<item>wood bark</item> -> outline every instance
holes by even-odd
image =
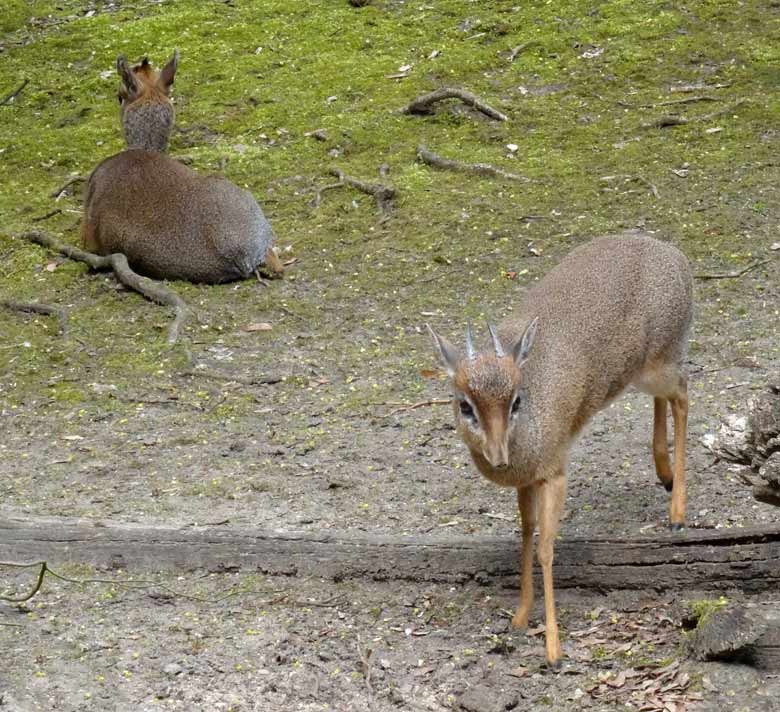
[[[730,416],[723,423],[720,431],[711,448],[718,458],[737,463],[746,466],[741,478],[753,487],[753,495],[756,500],[780,507],[780,377],[775,377],[765,389],[747,405],[748,416]]]
[[[708,661],[717,660],[743,662],[765,670],[780,671],[780,612],[775,605],[730,606],[724,609],[713,613],[701,622],[691,638],[691,653],[696,659]]]
[[[71,562],[135,570],[212,570],[241,569],[274,575],[319,576],[335,580],[358,578],[428,582],[484,582],[511,576],[513,586],[518,574],[519,536],[491,537],[398,536],[355,531],[287,532],[234,527],[168,527],[100,521],[53,519],[0,520],[0,560],[46,560],[52,568]],[[556,544],[554,571],[556,588],[679,590],[702,589],[712,590],[739,589],[748,592],[780,590],[780,523],[764,529],[687,530],[681,534],[631,539],[564,539]]]

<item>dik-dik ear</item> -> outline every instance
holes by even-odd
[[[536,334],[539,319],[537,316],[528,326],[521,337],[512,348],[512,353],[515,363],[518,368],[522,366],[527,359]]]
[[[439,335],[427,324],[426,324],[434,343],[439,358],[449,377],[454,378],[460,358],[456,349],[449,341]]]
[[[131,99],[137,95],[140,91],[140,85],[125,56],[121,55],[117,58],[117,70],[122,80],[123,85],[128,98]]]
[[[170,86],[174,83],[175,74],[177,69],[179,57],[178,49],[175,49],[172,57],[166,65],[162,69],[158,80],[158,84],[163,91],[167,94],[170,90]]]

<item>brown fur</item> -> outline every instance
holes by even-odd
[[[181,279],[194,282],[215,283],[247,278],[264,265],[273,276],[280,276],[284,270],[272,247],[274,236],[272,229],[252,195],[224,178],[201,175],[164,154],[173,125],[174,111],[169,95],[178,63],[178,52],[158,73],[146,59],[132,68],[122,56],[116,61],[122,84],[119,91],[121,120],[128,148],[100,163],[90,177],[86,192],[82,237],[85,248],[99,254],[124,253],[134,270],[151,277],[162,279]]]
[[[501,324],[499,349],[509,355],[487,352],[462,360],[451,344],[434,333],[435,345],[452,381],[456,423],[479,471],[497,484],[518,488],[518,507],[523,521],[521,596],[513,625],[526,626],[533,602],[532,578],[533,532],[538,521],[540,533],[537,553],[543,571],[546,620],[546,652],[549,663],[556,664],[561,656],[555,614],[552,575],[553,546],[565,498],[565,472],[570,445],[591,417],[632,384],[654,396],[653,455],[659,480],[672,491],[670,518],[674,529],[683,525],[685,514],[685,445],[687,414],[687,382],[683,367],[692,315],[692,278],[687,259],[675,248],[644,234],[627,234],[597,239],[576,249],[528,293],[521,311]],[[674,468],[670,462],[666,432],[667,402],[671,405],[674,424]],[[519,398],[515,414],[510,411],[515,398]]]

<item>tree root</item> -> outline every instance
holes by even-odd
[[[508,121],[508,117],[492,107],[470,92],[461,89],[449,87],[442,87],[432,92],[418,97],[403,109],[403,113],[412,114],[429,114],[433,113],[432,105],[439,101],[452,98],[457,98],[467,105],[495,120],[502,121]]]
[[[172,345],[176,343],[182,326],[190,316],[190,311],[185,302],[174,292],[163,285],[145,277],[140,276],[130,268],[125,255],[119,253],[103,256],[81,250],[73,246],[60,242],[40,231],[31,231],[20,236],[21,238],[57,252],[71,259],[85,263],[95,270],[112,269],[121,283],[151,301],[161,305],[173,307],[176,315],[169,328],[167,342]]]
[[[436,154],[423,145],[417,147],[417,156],[422,162],[435,168],[479,175],[488,177],[499,178],[522,182],[531,182],[528,178],[520,175],[511,173],[495,167],[491,165],[482,163],[472,164],[464,163],[445,158]]]
[[[396,193],[394,188],[381,184],[366,183],[346,174],[340,168],[334,167],[329,170],[329,173],[337,178],[339,182],[325,186],[318,191],[315,199],[316,205],[319,205],[321,193],[326,190],[348,185],[364,193],[374,197],[379,211],[384,219],[388,216],[392,206]]]
[[[68,316],[66,310],[57,306],[34,302],[29,303],[25,302],[18,302],[14,300],[0,300],[0,305],[10,310],[26,313],[34,313],[38,314],[56,316],[58,320],[60,335],[67,339],[68,333]]]

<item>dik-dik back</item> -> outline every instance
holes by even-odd
[[[436,348],[451,380],[456,425],[479,471],[498,484],[517,488],[518,504],[523,524],[521,595],[513,625],[526,626],[533,603],[533,530],[539,525],[538,555],[544,577],[547,659],[556,665],[561,655],[554,605],[552,575],[553,548],[565,497],[565,474],[570,445],[587,421],[631,384],[654,396],[653,452],[657,477],[671,493],[670,518],[673,530],[683,527],[686,506],[685,447],[688,401],[684,362],[692,313],[692,278],[687,259],[676,248],[646,235],[630,234],[596,239],[574,250],[529,291],[519,310],[495,329],[490,327],[490,348],[476,352],[468,329],[465,353],[461,354],[451,343],[432,331]],[[667,415],[670,405],[674,423],[674,468],[670,461],[667,437]]]
[[[128,149],[105,160],[93,172],[87,185],[82,236],[85,248],[100,254],[124,253],[135,271],[160,279],[181,279],[194,282],[219,283],[249,277],[263,264],[274,274],[280,275],[283,269],[272,248],[274,237],[272,229],[252,195],[224,178],[213,176],[202,176],[164,154],[173,125],[174,111],[170,96],[179,57],[175,55],[159,73],[145,60],[131,68],[122,56],[116,64],[123,82],[119,92],[121,118]]]

